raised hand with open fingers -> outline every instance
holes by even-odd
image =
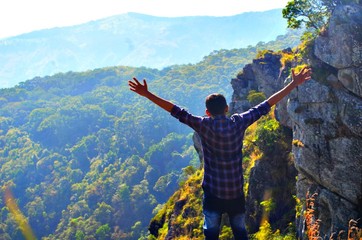
[[[295,74],[295,70],[293,68],[292,71],[292,78],[294,82],[298,85],[299,85],[305,82],[306,81],[311,79],[312,69],[309,67],[305,67],[297,74]]]
[[[143,86],[134,76],[133,81],[131,80],[128,81],[128,85],[130,86],[130,90],[133,91],[142,96],[145,96],[149,93],[147,83],[145,79],[143,79]]]

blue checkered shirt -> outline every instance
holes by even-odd
[[[225,116],[205,117],[195,116],[175,105],[170,113],[181,122],[189,126],[197,132],[201,139],[204,156],[204,175],[202,185],[204,190],[221,199],[234,199],[243,196],[243,183],[242,152],[243,140],[245,129],[261,117],[270,111],[270,106],[266,100],[258,105],[241,114],[234,114],[230,117]]]

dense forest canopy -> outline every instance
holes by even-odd
[[[0,89],[0,195],[10,191],[24,217],[17,221],[9,211],[9,198],[0,199],[0,239],[23,239],[24,224],[28,223],[36,237],[46,239],[86,239],[84,237],[102,239],[136,239],[147,235],[147,227],[151,218],[172,194],[200,164],[198,156],[193,147],[191,130],[183,126],[166,113],[129,91],[127,81],[133,77],[147,78],[151,90],[199,115],[204,115],[204,98],[211,92],[221,92],[230,98],[230,79],[235,77],[244,65],[256,56],[257,52],[264,49],[281,49],[298,45],[300,32],[290,32],[285,36],[279,36],[276,41],[267,43],[261,42],[257,45],[242,49],[222,50],[215,51],[196,64],[170,66],[161,70],[146,68],[112,67],[77,73],[73,72],[62,73],[42,78],[38,77],[7,89]]]

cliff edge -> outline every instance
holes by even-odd
[[[319,220],[319,236],[326,236],[347,228],[350,219],[358,219],[362,217],[362,97],[362,6],[357,4],[337,6],[330,18],[328,28],[307,47],[307,55],[309,63],[313,69],[313,79],[300,86],[294,91],[276,107],[276,116],[281,123],[292,130],[293,134],[292,152],[294,157],[294,165],[298,172],[296,184],[296,192],[297,198],[305,202],[307,196],[315,193],[313,218]],[[238,78],[231,80],[234,91],[231,106],[231,112],[242,111],[250,107],[244,96],[251,90],[263,91],[267,97],[281,88],[290,80],[287,76],[290,71],[297,63],[292,61],[284,66],[279,62],[283,54],[266,53],[263,57],[246,66]],[[297,220],[298,235],[302,236],[307,223],[302,210]],[[250,185],[248,191],[253,191]]]

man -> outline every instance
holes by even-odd
[[[200,135],[204,157],[204,175],[202,185],[204,192],[203,206],[204,222],[204,234],[206,240],[218,239],[222,214],[227,213],[229,217],[230,223],[235,239],[248,239],[247,232],[245,226],[245,202],[243,190],[242,147],[243,136],[246,128],[261,117],[269,112],[271,107],[277,103],[292,91],[293,89],[307,80],[311,79],[311,68],[304,67],[297,75],[292,69],[292,80],[289,84],[260,104],[241,114],[234,114],[230,117],[227,117],[228,107],[225,97],[220,94],[211,94],[206,99],[206,113],[207,117],[202,117],[193,115],[169,101],[161,98],[149,91],[146,80],[143,80],[143,85],[135,78],[129,82],[130,89],[140,95],[148,99],[160,107],[171,113],[171,115],[192,128]]]

